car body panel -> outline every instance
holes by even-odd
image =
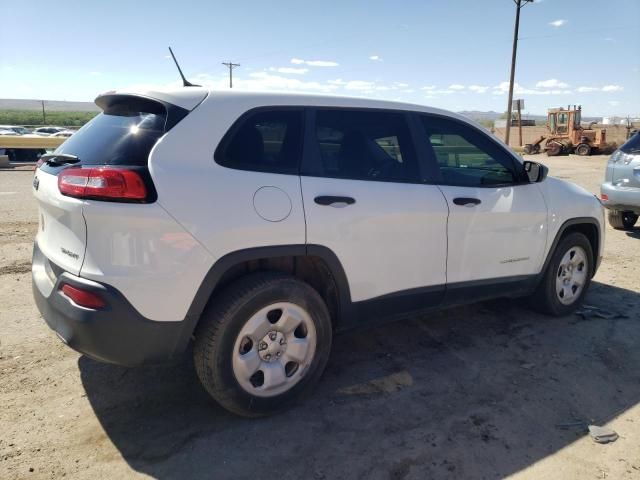
[[[594,252],[594,256],[602,256],[605,236],[605,211],[597,197],[578,185],[551,176],[536,185],[540,188],[548,208],[547,248],[544,253],[547,254],[562,225],[573,218],[589,218],[594,220],[599,227],[599,252]]]
[[[38,231],[35,239],[44,255],[58,266],[75,275],[79,274],[84,258],[86,246],[86,226],[82,212],[84,201],[82,200],[62,195],[58,188],[58,178],[39,169],[34,173],[33,186],[33,191],[39,207],[39,222]]]
[[[631,211],[640,215],[640,133],[637,133],[610,156],[605,173],[605,180],[601,186],[602,203],[609,209],[621,211]]]
[[[312,244],[324,245],[334,252],[343,266],[350,288],[353,301],[361,301],[399,291],[446,284],[447,232],[447,204],[438,188],[433,185],[426,185],[310,177],[302,176],[301,181],[307,224],[307,241]],[[313,201],[316,196],[347,196],[355,198],[355,203],[341,208],[328,205],[319,205]]]
[[[537,184],[526,184],[493,188],[483,188],[452,186],[440,186],[449,206],[448,233],[448,249],[450,253],[447,259],[447,283],[452,283],[539,273],[548,239],[547,230],[547,206]],[[453,199],[459,197],[469,197],[479,199],[481,204],[455,205]]]

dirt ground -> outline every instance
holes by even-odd
[[[42,321],[32,300],[29,261],[37,217],[36,205],[30,193],[32,172],[27,169],[0,170],[0,478],[176,478],[367,479],[490,478],[640,479],[640,227],[629,233],[607,229],[604,260],[585,302],[600,309],[596,315],[549,318],[530,311],[519,301],[492,301],[337,336],[328,368],[317,390],[296,408],[272,418],[248,421],[228,414],[209,399],[197,380],[188,356],[177,365],[130,369],[96,363],[65,347]],[[571,180],[596,193],[602,177],[607,157],[536,157],[550,167],[552,175]],[[621,436],[615,443],[597,445],[585,432],[584,424],[608,425]]]

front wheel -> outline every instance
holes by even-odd
[[[330,317],[326,305],[318,293],[307,284],[293,277],[277,273],[260,273],[247,276],[232,284],[218,297],[214,298],[205,312],[196,332],[194,355],[196,371],[204,387],[218,403],[233,413],[248,417],[265,416],[286,408],[317,383],[326,365],[331,348],[332,332]]]
[[[634,226],[638,219],[638,215],[630,211],[626,211],[610,210],[608,213],[608,219],[610,224],[614,229],[627,230],[631,230]]]
[[[592,150],[589,144],[581,143],[576,147],[575,152],[577,155],[582,156],[588,156],[591,154]]]
[[[553,254],[548,266],[538,287],[532,298],[532,307],[544,313],[555,316],[561,316],[570,314],[579,306],[590,284],[594,266],[592,246],[586,236],[576,232],[567,235],[561,239]]]

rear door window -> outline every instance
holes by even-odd
[[[215,155],[216,162],[223,166],[236,169],[276,173],[297,174],[299,162],[302,152],[302,109],[296,109],[276,110],[262,110],[250,113],[238,121],[230,130],[223,140]]]
[[[393,112],[339,109],[317,109],[313,135],[314,149],[316,160],[302,173],[307,175],[360,180],[408,182],[419,182],[419,171],[404,113]]]
[[[98,115],[62,144],[55,152],[76,155],[83,165],[116,165],[147,166],[149,153],[160,137],[189,112],[179,107],[165,105],[156,101],[135,97],[120,96],[106,101],[103,113]]]

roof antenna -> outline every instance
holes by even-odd
[[[168,47],[172,58],[175,63],[176,66],[183,81],[183,86],[186,87],[199,87],[202,85],[198,85],[190,83],[185,77],[171,48],[172,47]]]

